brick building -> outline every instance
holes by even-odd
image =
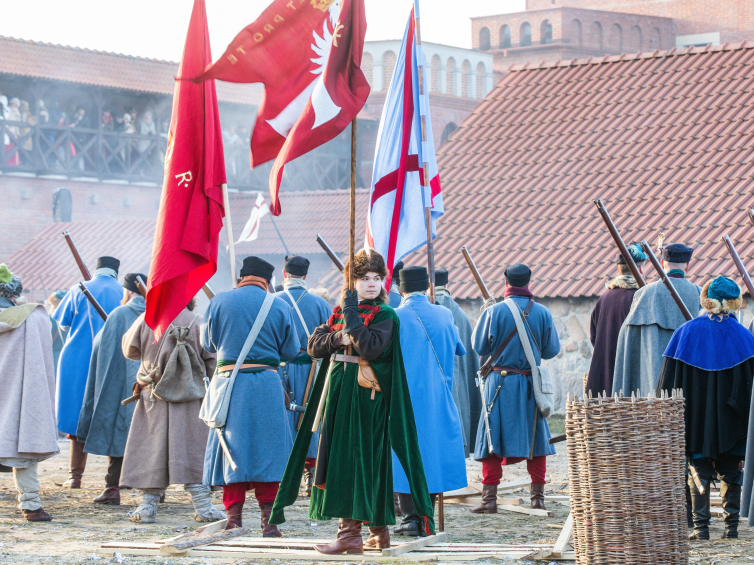
[[[576,58],[601,57],[607,54],[618,55],[686,47],[735,43],[754,38],[754,14],[749,3],[743,0],[720,2],[712,0],[628,0],[622,1],[578,0],[526,0],[526,11],[472,18],[472,48],[494,54],[494,71],[503,72],[512,64],[539,63],[543,61],[564,61]]]

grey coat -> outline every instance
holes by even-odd
[[[612,392],[630,396],[631,392],[639,390],[642,397],[655,391],[663,360],[663,355],[674,331],[686,321],[663,282],[658,280],[638,290],[634,295],[630,311],[620,330],[618,340]],[[685,279],[671,277],[672,284],[691,313],[695,317],[699,313],[701,288]]]

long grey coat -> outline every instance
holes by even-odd
[[[686,321],[663,282],[658,280],[638,290],[634,295],[630,311],[619,332],[613,381],[613,391],[628,396],[634,391],[640,390],[641,397],[655,391],[663,360],[663,354],[675,330]],[[685,279],[670,277],[672,283],[694,318],[699,314],[701,288]]]
[[[202,482],[203,462],[209,428],[199,418],[201,400],[178,403],[169,403],[152,396],[151,389],[144,389],[134,411],[123,463],[120,485],[140,489],[165,488],[171,484],[198,484]],[[155,342],[154,332],[146,325],[143,313],[124,336],[122,342],[123,352],[126,358],[142,361],[147,372],[156,364],[161,368],[165,367],[176,342],[174,337],[166,335],[157,360],[159,344]],[[202,349],[200,345],[200,333],[201,315],[194,319],[195,313],[185,309],[174,320],[173,325],[185,327],[191,325],[191,343],[200,359],[205,364],[207,376],[212,377],[216,364],[216,356]]]

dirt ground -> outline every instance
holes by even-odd
[[[241,564],[253,561],[238,559],[197,558],[172,558],[100,555],[95,552],[102,542],[150,540],[175,536],[177,532],[196,527],[189,495],[179,486],[167,490],[165,503],[159,506],[156,524],[135,524],[128,521],[125,513],[139,504],[136,491],[123,490],[121,506],[100,506],[90,501],[100,493],[106,469],[106,458],[90,455],[82,490],[70,490],[57,486],[67,478],[68,441],[61,440],[61,454],[40,464],[43,506],[55,517],[51,523],[26,524],[15,509],[15,491],[10,474],[0,474],[0,564],[85,564],[94,563],[167,564]],[[551,518],[530,517],[508,512],[491,515],[471,515],[466,505],[446,504],[446,530],[453,541],[501,543],[554,543],[559,532],[554,526],[562,526],[569,512],[567,506],[549,502],[547,507],[555,513]],[[722,519],[714,518],[711,542],[692,542],[690,563],[722,565],[754,562],[754,528],[741,525],[739,541],[721,540]],[[285,537],[322,538],[334,537],[337,526],[335,521],[315,523],[308,519],[305,507],[297,506],[286,510],[288,522],[280,527]],[[568,483],[565,444],[560,443],[555,456],[548,458],[548,494],[563,493]],[[259,536],[260,515],[258,506],[250,493],[243,517],[245,526],[253,528],[251,535]],[[525,463],[505,468],[504,482],[527,478]],[[480,482],[482,465],[469,459],[467,465],[469,481]],[[551,419],[552,435],[562,433],[563,422]],[[521,490],[514,495],[528,500],[528,492]],[[221,505],[220,493],[215,493],[215,503]]]

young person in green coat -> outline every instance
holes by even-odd
[[[400,347],[400,321],[390,305],[382,282],[387,273],[383,257],[373,249],[369,255],[363,249],[354,258],[355,291],[349,292],[349,264],[345,268],[346,278],[340,306],[336,307],[327,323],[315,329],[309,340],[308,351],[311,356],[323,360],[274,505],[270,524],[280,524],[285,521],[284,508],[295,502],[320,399],[324,397],[314,485],[309,511],[310,518],[317,520],[340,518],[337,540],[315,548],[322,554],[363,554],[362,524],[369,524],[370,536],[366,543],[367,548],[382,549],[390,546],[388,525],[395,525],[391,447],[406,472],[415,506],[427,534],[435,533],[431,504],[419,448],[415,421]]]

